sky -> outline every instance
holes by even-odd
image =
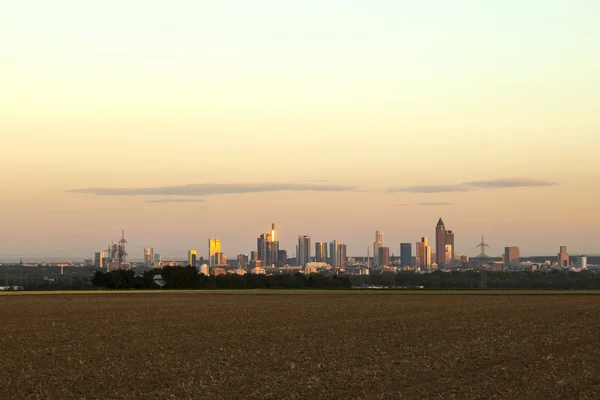
[[[0,4],[0,260],[92,257],[125,229],[131,259],[142,259],[143,247],[153,247],[167,259],[185,259],[189,248],[206,257],[209,237],[218,237],[228,258],[256,249],[256,238],[275,222],[282,247],[294,255],[298,235],[310,235],[313,242],[338,240],[347,244],[349,256],[365,255],[378,230],[385,232],[385,242],[397,256],[400,242],[418,242],[423,235],[433,239],[439,217],[456,233],[456,253],[475,256],[482,233],[490,245],[489,254],[500,255],[505,246],[520,246],[522,255],[550,255],[566,244],[571,253],[600,254],[599,198],[600,102],[599,2],[595,0],[402,1],[304,0],[139,1],[25,0]]]

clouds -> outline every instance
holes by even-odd
[[[418,185],[420,186],[401,187],[397,187],[388,189],[388,193],[406,192],[413,193],[437,193],[460,192],[464,192],[473,190],[467,186],[463,185]]]
[[[408,204],[404,203],[395,205],[398,207],[417,206],[421,207],[436,206],[450,206],[454,204],[450,202],[443,202],[439,201],[441,202],[424,202],[413,204]]]
[[[207,201],[203,199],[180,199],[174,198],[176,199],[162,199],[146,200],[147,203],[203,203]]]
[[[89,194],[100,196],[150,196],[154,195],[167,196],[204,196],[230,194],[240,194],[269,192],[292,191],[338,192],[356,191],[360,188],[354,186],[350,186],[326,184],[309,184],[311,183],[297,184],[265,183],[253,184],[206,184],[196,184],[139,188],[108,188],[104,187],[94,188],[84,188],[68,190],[72,193]]]
[[[409,193],[440,193],[463,192],[471,191],[479,189],[501,189],[512,188],[535,187],[545,187],[558,185],[557,183],[548,181],[529,179],[498,179],[496,180],[484,180],[467,182],[459,184],[453,184],[449,185],[445,184],[441,185],[424,185],[404,187],[396,187],[388,189],[388,193],[408,192]]]

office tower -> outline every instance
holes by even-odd
[[[346,245],[342,243],[338,243],[337,246],[337,267],[345,268],[347,265]]]
[[[315,245],[315,262],[327,262],[327,243],[323,242],[316,242]]]
[[[587,256],[583,255],[581,255],[577,257],[577,267],[583,269],[587,269]]]
[[[153,263],[154,259],[154,249],[152,248],[144,248],[144,263],[148,266],[149,266]]]
[[[217,252],[213,254],[213,259],[215,267],[216,266],[226,265],[227,262],[224,253],[220,252]]]
[[[96,252],[95,255],[94,262],[94,266],[99,269],[102,269],[103,267],[103,261],[105,257],[105,253],[103,252]]]
[[[307,263],[311,262],[311,240],[309,236],[303,235],[305,236],[299,236],[298,240],[297,263],[300,266],[305,267]]]
[[[421,242],[417,242],[417,256],[420,261],[420,266],[427,269],[431,268],[431,249],[428,243],[428,237],[422,237]]]
[[[196,250],[189,250],[188,253],[188,265],[194,267],[196,266],[197,260],[197,254]]]
[[[384,232],[376,231],[376,239],[373,245],[373,249],[374,265],[376,266],[380,265],[378,258],[379,252],[379,248],[383,246],[383,233]]]
[[[281,267],[287,265],[287,251],[285,250],[279,250],[278,255],[278,266]]]
[[[338,254],[339,248],[339,243],[336,239],[330,243],[329,252],[329,263],[331,266],[335,266],[339,265],[339,252]]]
[[[440,218],[437,224],[436,229],[436,262],[439,268],[443,268],[445,263],[445,257],[446,235],[446,231],[445,226],[441,218]]]
[[[446,244],[445,248],[445,252],[444,257],[445,265],[448,266],[451,264],[452,260],[452,252],[453,254],[452,246],[448,244]]]
[[[200,273],[206,276],[209,276],[210,274],[210,270],[208,265],[206,264],[202,264],[200,268]]]
[[[249,263],[248,256],[244,254],[239,254],[237,257],[238,267],[243,268],[247,268]]]
[[[569,259],[569,255],[567,251],[567,247],[565,246],[561,246],[560,248],[560,252],[558,255],[558,262],[560,267],[568,267],[570,263]]]
[[[258,255],[258,251],[254,250],[252,250],[250,254],[250,261],[255,261],[260,260],[259,256]]]
[[[452,250],[450,259],[453,260],[455,259],[455,241],[454,234],[452,230],[448,230],[447,232],[446,230],[446,242],[445,240],[446,245],[450,245]]]
[[[263,265],[265,266],[277,266],[278,264],[279,242],[277,241],[268,241],[267,244],[267,253],[266,264]]]
[[[412,265],[412,247],[411,243],[401,243],[400,246],[400,259],[401,267],[407,267]]]
[[[219,238],[210,238],[209,241],[209,265],[210,267],[214,267],[216,265],[214,257],[215,254],[221,252],[221,243]]]
[[[378,257],[379,266],[389,266],[390,264],[389,251],[389,247],[379,247],[378,252],[379,252]]]
[[[154,263],[156,264],[160,264],[162,261],[161,254],[159,253],[154,253]]]
[[[513,246],[509,247],[505,247],[504,262],[507,265],[511,265],[518,264],[520,261],[520,251],[519,247]]]

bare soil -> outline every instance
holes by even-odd
[[[600,399],[600,297],[581,295],[422,295],[279,293],[270,296],[178,293],[0,296],[0,399],[396,399]]]

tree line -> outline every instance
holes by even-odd
[[[161,275],[165,284],[164,289],[301,289],[305,288],[312,289],[335,289],[350,288],[351,284],[348,278],[335,275],[317,274],[304,275],[299,273],[293,274],[271,275],[260,275],[248,274],[244,275],[230,274],[214,276],[207,276],[199,273],[197,267],[163,267],[144,272],[144,274],[136,276],[133,270],[114,270],[106,272],[99,270],[95,272],[92,278],[93,286],[110,289],[155,289],[160,287],[154,280],[155,275]]]

